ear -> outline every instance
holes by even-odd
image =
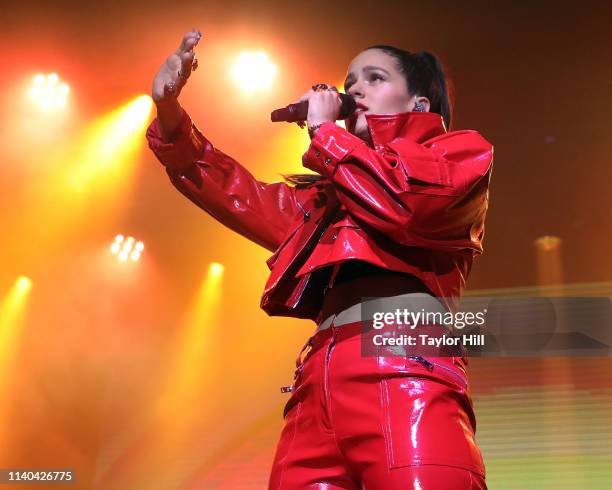
[[[429,112],[431,107],[431,105],[430,100],[426,97],[416,97],[414,104],[420,103],[425,109],[425,112]],[[413,110],[415,109],[410,109]]]

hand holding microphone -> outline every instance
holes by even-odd
[[[320,126],[324,122],[347,118],[354,113],[357,107],[355,100],[351,96],[344,94],[339,94],[335,87],[324,84],[318,84],[300,98],[297,103],[289,105],[285,108],[276,110],[271,113],[271,120],[274,122],[280,121],[297,122],[303,127],[303,121],[307,120],[309,129]]]

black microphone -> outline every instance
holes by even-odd
[[[274,122],[284,121],[289,122],[303,121],[307,119],[308,109],[308,101],[303,101],[298,103],[288,105],[284,108],[272,111],[271,116],[271,121]],[[355,99],[349,95],[339,93],[342,103],[340,113],[337,119],[345,119],[352,115],[356,111],[357,107]]]

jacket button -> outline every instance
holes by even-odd
[[[326,163],[324,164],[330,164],[332,162],[331,158],[327,157],[324,162]]]
[[[332,236],[331,237],[332,241],[336,240],[337,236],[337,232],[334,232]]]
[[[315,153],[316,157],[320,157],[321,153],[318,149]]]

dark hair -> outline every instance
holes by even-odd
[[[414,53],[389,45],[373,45],[363,50],[378,49],[395,58],[399,70],[405,77],[407,88],[409,94],[427,97],[430,102],[430,112],[441,114],[447,130],[451,130],[452,124],[452,104],[448,86],[452,88],[452,84],[448,83],[441,63],[435,55],[426,51],[421,51]],[[285,181],[297,185],[315,183],[323,178],[317,174],[282,174]]]
[[[452,126],[452,104],[450,98],[448,86],[445,74],[441,64],[435,55],[426,51],[421,51],[414,53],[389,45],[374,45],[365,49],[378,49],[395,58],[398,64],[398,68],[405,77],[409,94],[427,97],[431,103],[430,112],[440,114],[443,118],[446,127],[449,131]]]
[[[318,174],[301,174],[297,173],[295,174],[281,174],[284,180],[289,183],[296,185],[306,185],[314,183],[322,180],[322,176]]]

